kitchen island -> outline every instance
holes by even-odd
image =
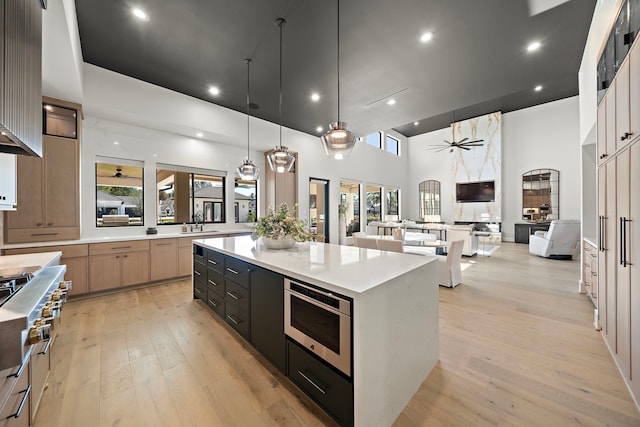
[[[299,387],[314,399],[342,424],[361,426],[390,426],[417,390],[438,360],[438,290],[435,258],[314,242],[300,243],[290,250],[268,250],[248,236],[194,240],[194,296],[208,302],[209,306],[261,352],[259,329],[265,322],[252,314],[264,311],[260,304],[268,304],[271,311],[278,301],[284,299],[282,289],[285,279],[297,281],[330,294],[339,295],[351,300],[351,371],[345,374],[334,369],[337,385],[332,389],[331,378],[318,380],[301,374],[313,387],[306,387],[293,376],[301,372],[294,357],[306,357],[321,368],[330,364],[312,355],[284,333],[282,323],[283,313],[275,311],[278,333],[282,335],[282,344],[277,338],[270,340],[282,346],[283,370],[270,354],[264,355]],[[269,303],[261,290],[266,273],[276,278],[271,292],[277,292],[276,298]],[[342,395],[332,403],[330,393],[333,389],[348,390],[350,401]],[[349,401],[349,414],[342,417],[339,409],[334,410],[334,404],[344,404],[345,399]],[[238,309],[237,296],[248,300],[246,309]],[[241,280],[231,277],[229,271],[242,276]],[[223,293],[213,288],[224,283]]]

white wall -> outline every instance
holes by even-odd
[[[539,168],[552,168],[560,171],[560,219],[580,219],[580,181],[579,104],[578,97],[569,98],[509,113],[503,114],[502,143],[502,223],[503,241],[514,241],[514,224],[521,221],[522,203],[522,174],[527,171]],[[450,161],[443,161],[442,152],[437,155],[426,149],[431,144],[440,144],[442,140],[451,138],[450,129],[448,128],[409,138],[409,178],[408,191],[416,197],[409,197],[409,206],[408,217],[416,218],[418,214],[418,183],[426,179],[441,180],[441,194],[445,201],[455,190],[449,178],[451,166]],[[447,203],[443,204],[442,219],[446,222],[453,222],[454,214]]]
[[[227,171],[227,195],[226,218],[233,222],[233,180],[236,168],[246,156],[246,115],[90,65],[84,64],[84,107],[85,115],[81,148],[81,233],[83,238],[93,238],[142,234],[147,226],[155,226],[155,164],[160,163]],[[338,243],[338,222],[339,184],[342,179],[405,189],[407,182],[407,156],[396,156],[359,142],[349,158],[339,161],[326,157],[318,137],[283,127],[283,144],[298,153],[299,214],[308,220],[309,178],[329,179],[329,240]],[[145,227],[99,228],[95,227],[95,178],[94,165],[97,156],[102,156],[143,161],[145,168]],[[279,144],[277,125],[252,117],[251,124],[251,158],[261,169],[261,177],[264,177],[263,151]],[[264,184],[261,182],[259,192],[260,213],[264,213],[263,198]],[[239,227],[232,222],[211,227],[220,230]],[[177,230],[179,226],[159,226],[159,234]],[[406,211],[405,194],[401,192],[401,212]],[[400,141],[403,151],[407,143],[406,138],[394,133]],[[201,140],[194,136],[201,130],[205,135]]]

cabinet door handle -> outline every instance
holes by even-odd
[[[20,393],[24,393],[23,397],[16,413],[8,416],[7,415],[7,419],[12,418],[19,418],[26,402],[27,402],[31,389],[31,385],[29,385],[26,389],[20,392]]]
[[[166,246],[173,245],[173,243],[155,243],[155,246]]]
[[[210,263],[214,265],[217,265],[217,262],[213,260],[208,260],[208,263]]]
[[[627,268],[625,267],[632,265],[632,263],[628,262],[627,253],[627,223],[632,221],[623,216],[622,221],[623,228],[622,226],[623,242],[623,267]]]
[[[227,318],[236,325],[239,325],[239,322],[236,320],[230,315],[226,315]]]
[[[301,376],[308,382],[313,386],[319,391],[323,394],[326,394],[326,391],[313,381],[306,375],[302,372],[303,371],[298,370],[298,374]]]
[[[227,268],[227,271],[236,275],[240,274],[237,272],[239,271],[234,270],[230,268]]]
[[[228,291],[225,293],[236,300],[240,300],[238,299],[240,298],[231,292]]]
[[[118,246],[110,248],[113,250],[120,249],[128,249],[132,247],[130,246]]]
[[[216,283],[213,281],[209,279],[208,282],[209,283],[214,286],[218,286],[217,283]]]
[[[210,299],[209,298],[208,302],[215,307],[219,306],[218,305],[217,303]]]
[[[43,225],[41,224],[43,223],[36,223],[36,227],[37,225],[38,227]]]
[[[194,274],[198,276],[201,276],[201,273],[199,271],[195,270],[194,269]]]
[[[53,223],[47,223],[47,227],[48,225],[49,227],[53,225]]]
[[[623,217],[619,217],[619,241],[620,245],[619,249],[619,264],[622,265],[624,264],[624,256],[623,252],[624,248],[624,243],[623,238],[624,240],[623,225],[624,227]]]
[[[16,372],[13,374],[8,375],[7,378],[13,377],[18,378],[20,378],[19,377],[23,371],[26,365],[26,363],[24,360]]]
[[[55,236],[59,234],[57,233],[32,233],[31,235],[32,237],[43,236]]]
[[[194,288],[194,290],[197,294],[201,294],[203,292],[197,288]]]

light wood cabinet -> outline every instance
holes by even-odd
[[[59,263],[66,265],[65,280],[71,280],[73,283],[72,288],[69,292],[69,296],[80,295],[88,292],[88,244],[79,244],[75,245],[42,246],[26,248],[6,249],[3,251],[4,255],[10,255],[49,252],[63,252]]]
[[[79,218],[79,139],[68,138],[46,135],[42,136],[42,158],[23,156],[17,156],[17,211],[6,212],[5,221],[5,243],[24,243],[69,240],[80,239]],[[79,105],[45,98],[49,103],[56,104],[73,105],[76,109],[77,121],[81,114]]]
[[[160,239],[151,241],[151,271],[150,276],[152,281],[168,279],[178,277],[178,244],[177,239]]]
[[[192,272],[193,260],[192,254],[193,250],[193,238],[178,238],[178,276],[184,276],[191,275]]]
[[[149,240],[140,240],[138,241],[124,241],[109,243],[89,244],[89,292],[95,292],[148,282],[149,278]]]
[[[599,159],[598,174],[598,213],[600,217],[599,238],[598,285],[598,310],[603,334],[622,376],[636,400],[640,398],[640,229],[640,167],[640,139],[638,132],[640,121],[640,43],[637,39],[629,55],[619,70],[598,111],[598,150],[603,144],[602,137],[606,140],[607,157]],[[600,130],[603,113],[599,110],[605,107],[605,133]],[[615,137],[615,147],[609,143]],[[613,102],[616,108],[610,108]]]
[[[598,252],[596,247],[592,246],[592,244],[584,239],[583,244],[582,263],[583,261],[583,281],[587,295],[591,300],[595,307],[598,308]]]

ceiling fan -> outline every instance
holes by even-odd
[[[128,175],[124,173],[122,167],[118,166],[117,166],[115,170],[115,173],[111,174],[112,173],[104,173],[106,172],[103,168],[98,174],[99,177],[106,178],[129,178],[129,175]]]
[[[455,121],[454,113],[452,110],[452,121],[451,125],[452,133],[452,141],[445,140],[440,144],[434,144],[430,145],[431,148],[426,149],[431,150],[438,152],[449,149],[449,152],[453,152],[455,148],[466,150],[471,150],[470,147],[474,147],[483,146],[483,139],[468,141],[468,137],[463,138],[459,141],[455,141],[455,130],[454,126],[456,122]]]

